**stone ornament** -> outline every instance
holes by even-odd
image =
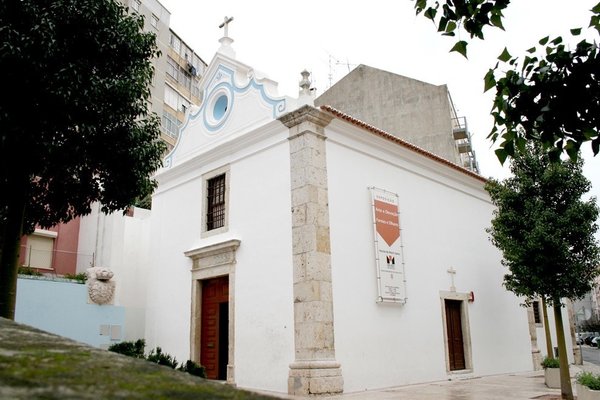
[[[114,274],[110,269],[103,267],[93,267],[86,270],[88,278],[87,280],[88,294],[90,301],[98,305],[109,304],[112,302],[115,290],[115,282],[111,280]]]

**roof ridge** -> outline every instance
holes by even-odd
[[[320,109],[329,113],[352,124],[363,128],[385,139],[396,143],[413,151],[443,164],[477,179],[484,182],[488,182],[488,179],[474,172],[448,160],[420,147],[392,134],[356,118],[337,109],[328,105],[321,105]]]

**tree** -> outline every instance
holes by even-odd
[[[147,103],[153,71],[151,60],[158,55],[154,33],[143,33],[143,17],[135,15],[128,15],[125,8],[114,0],[13,0],[0,2],[0,69],[3,73],[4,95],[0,97],[0,194],[0,317],[14,318],[18,253],[21,236],[32,232],[36,225],[46,228],[89,213],[93,202],[99,201],[103,212],[122,210],[152,192],[156,185],[150,176],[161,164],[164,145],[159,139],[160,129],[158,117],[148,114]]]
[[[503,252],[503,263],[509,270],[504,279],[504,284],[507,289],[528,300],[540,298],[554,309],[561,373],[561,391],[564,398],[573,399],[568,369],[568,364],[562,318],[562,298],[579,299],[591,290],[594,278],[599,275],[600,252],[594,236],[597,229],[596,221],[599,211],[594,198],[585,201],[581,198],[590,188],[590,183],[582,174],[582,160],[552,161],[540,145],[527,144],[524,151],[517,151],[510,165],[513,176],[502,182],[491,180],[485,185],[496,208],[489,233],[493,244]]]
[[[490,69],[484,78],[484,90],[496,89],[492,112],[494,125],[488,137],[494,142],[501,141],[495,154],[503,164],[508,157],[514,157],[517,148],[523,150],[528,141],[541,142],[553,161],[559,161],[561,154],[565,152],[572,158],[577,157],[582,144],[589,141],[595,156],[600,150],[600,81],[597,76],[600,69],[600,54],[595,40],[600,32],[600,3],[591,9],[592,15],[589,24],[589,33],[596,37],[591,41],[582,38],[573,48],[565,44],[562,37],[545,37],[527,51],[523,59],[512,57],[506,48],[500,53],[496,66]],[[509,0],[457,0],[435,1],[431,6],[427,0],[415,0],[415,9],[417,14],[421,13],[434,22],[443,35],[454,36],[456,30],[463,26],[472,38],[484,39],[483,30],[486,26],[504,29],[502,22],[503,12],[509,5]],[[467,56],[467,42],[459,39],[451,50]],[[570,30],[574,38],[581,36],[582,28],[575,28]]]

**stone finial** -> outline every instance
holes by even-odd
[[[302,78],[299,84],[300,88],[299,95],[299,106],[304,105],[314,105],[314,99],[315,95],[314,91],[311,87],[310,73],[306,69],[301,72]]]
[[[306,69],[301,72],[302,80],[301,80],[299,85],[301,89],[300,91],[300,95],[310,95],[310,88],[311,82],[309,78],[310,76],[310,71],[309,73]]]
[[[111,280],[114,274],[110,269],[103,267],[93,267],[86,270],[88,278],[87,283],[89,299],[94,303],[99,305],[108,304],[113,300],[115,289],[115,282]]]

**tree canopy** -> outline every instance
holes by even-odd
[[[161,164],[164,145],[159,139],[160,131],[159,119],[148,112],[149,87],[153,74],[152,59],[158,55],[153,33],[143,31],[143,18],[138,15],[129,15],[124,7],[114,0],[22,0],[0,2],[0,66],[4,79],[4,95],[0,97],[0,190],[3,194],[0,201],[0,316],[7,316],[7,305],[6,290],[14,292],[13,288],[5,286],[16,279],[16,261],[20,236],[33,230],[36,225],[46,228],[91,212],[91,203],[99,201],[103,211],[108,212],[124,209],[152,192],[156,184],[150,176]]]
[[[566,153],[572,158],[577,157],[582,144],[589,141],[595,156],[600,150],[600,84],[598,74],[600,70],[600,57],[597,42],[600,31],[600,2],[592,10],[587,33],[594,38],[577,40],[582,34],[582,27],[571,27],[571,34],[577,43],[571,46],[560,36],[542,38],[531,46],[522,59],[512,56],[506,47],[498,57],[498,63],[490,69],[484,78],[484,90],[496,89],[492,110],[494,125],[487,138],[499,143],[496,155],[503,164],[508,157],[514,156],[517,148],[522,150],[528,141],[541,142],[553,161],[559,161],[561,153]],[[503,29],[503,12],[509,5],[509,0],[451,0],[441,1],[415,0],[415,11],[432,20],[443,35],[454,36],[456,31],[462,28],[468,32],[471,38],[484,39],[484,28],[489,27]],[[458,40],[451,50],[467,56],[467,40]]]
[[[496,208],[489,232],[493,243],[503,254],[502,263],[510,270],[504,277],[504,284],[508,290],[528,300],[540,297],[546,304],[553,305],[561,372],[561,388],[562,398],[573,399],[573,395],[568,370],[565,336],[562,319],[562,302],[564,298],[579,299],[591,290],[595,279],[599,274],[600,251],[594,235],[597,230],[596,220],[599,212],[595,199],[583,200],[582,196],[590,190],[590,183],[582,174],[582,159],[552,161],[539,143],[529,144],[516,151],[510,165],[513,176],[502,182],[491,180],[485,185]]]
[[[582,175],[582,160],[570,160],[553,163],[539,145],[527,145],[524,151],[518,151],[511,161],[510,168],[513,176],[502,182],[491,180],[485,186],[497,208],[489,231],[493,244],[503,252],[503,264],[510,270],[504,279],[505,286],[517,295],[527,298],[542,297],[550,305],[561,302],[561,298],[578,299],[591,290],[594,278],[599,275],[600,252],[594,235],[597,229],[596,221],[599,211],[594,198],[583,200],[582,196],[590,190],[590,182]]]

